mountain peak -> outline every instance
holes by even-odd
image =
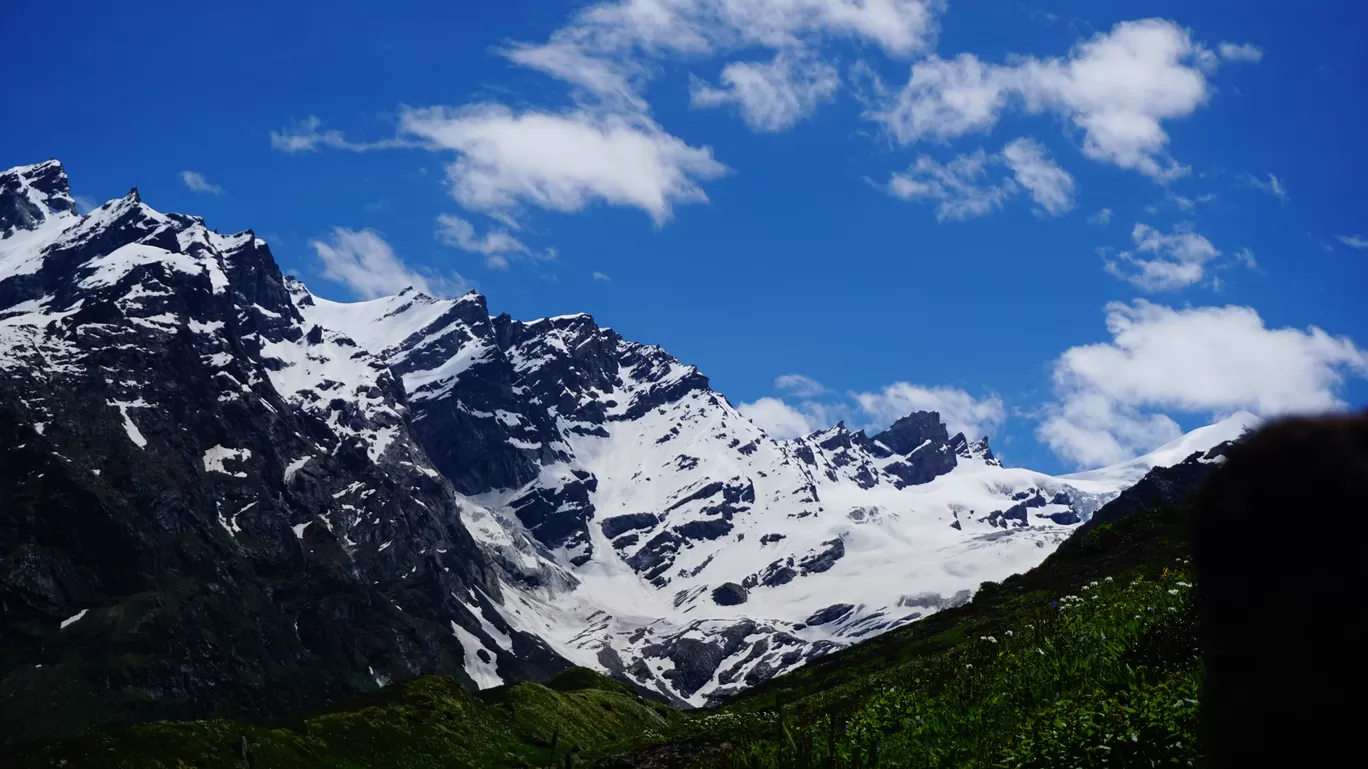
[[[37,164],[13,167],[0,174],[0,237],[5,237],[17,230],[33,230],[52,219],[76,213],[75,203],[70,193],[69,182],[65,170],[59,161],[50,160]]]
[[[882,443],[896,453],[904,455],[914,452],[928,441],[937,446],[950,443],[950,436],[948,430],[937,411],[915,411],[899,419],[883,431],[873,436],[874,440]]]

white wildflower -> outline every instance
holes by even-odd
[[[1005,633],[1006,636],[1010,637],[1014,635],[1014,632],[1011,630],[1006,630]]]
[[[1169,595],[1178,595],[1179,591],[1176,589],[1170,589],[1167,591]]]
[[[1109,583],[1114,581],[1113,577],[1109,576],[1107,577],[1106,577],[1104,581]]]

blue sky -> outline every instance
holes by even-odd
[[[478,288],[493,308],[523,319],[585,310],[631,339],[659,344],[710,376],[715,387],[780,434],[840,420],[872,427],[910,408],[939,407],[956,427],[987,432],[1009,461],[1051,471],[1117,460],[1238,408],[1269,415],[1367,404],[1368,209],[1365,205],[1368,61],[1359,39],[1368,11],[1354,2],[1287,3],[1259,0],[1112,2],[986,0],[627,0],[594,4],[507,0],[497,3],[238,4],[231,12],[167,3],[6,6],[4,27],[31,31],[0,48],[5,78],[0,167],[62,158],[78,195],[97,203],[136,186],[154,208],[198,214],[222,232],[250,228],[269,240],[282,266],[331,299],[383,295],[416,280],[436,294]]]

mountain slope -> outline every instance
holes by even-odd
[[[389,370],[334,333],[303,326],[266,245],[250,233],[222,237],[193,217],[156,213],[133,192],[82,217],[74,215],[62,168],[51,162],[0,174],[0,235],[0,447],[0,601],[6,613],[0,640],[0,741],[149,718],[283,713],[417,674],[444,672],[462,679],[543,678],[566,664],[537,639],[510,628],[492,607],[500,596],[496,571],[465,527],[456,495],[409,433],[403,387]]]
[[[979,584],[1028,570],[1135,479],[1136,465],[1065,478],[1001,466],[986,443],[948,432],[935,412],[912,413],[873,437],[841,425],[792,441],[775,441],[711,388],[706,377],[658,347],[633,342],[582,314],[522,321],[491,313],[478,293],[441,301],[413,291],[357,304],[328,301],[280,272],[266,244],[250,232],[221,236],[195,217],[156,212],[134,192],[77,216],[61,165],[51,161],[0,173],[0,429],[8,439],[1,475],[0,551],[0,713],[9,730],[0,739],[144,719],[285,712],[419,674],[448,673],[477,689],[545,677],[573,662],[614,675],[683,706],[713,703],[825,654],[965,602]],[[1239,431],[1239,416],[1140,462],[1162,467]]]
[[[695,370],[655,347],[630,342],[582,314],[524,322],[490,314],[479,294],[441,301],[412,292],[356,304],[328,302],[295,281],[290,290],[303,317],[350,336],[401,375],[415,412],[415,428],[437,467],[493,519],[527,530],[575,577],[574,588],[534,585],[506,591],[505,616],[575,661],[625,678],[685,705],[712,703],[813,658],[965,601],[980,582],[999,580],[1039,563],[1073,528],[1136,479],[1135,469],[1180,461],[1177,451],[1239,433],[1248,415],[1239,415],[1135,462],[1089,476],[1061,478],[999,465],[987,443],[950,435],[935,412],[912,413],[873,438],[840,425],[793,441],[775,441],[746,419]]]

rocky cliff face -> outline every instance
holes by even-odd
[[[407,396],[398,377],[342,336],[307,323],[295,307],[267,246],[249,232],[227,237],[208,230],[199,219],[152,211],[134,192],[83,217],[75,216],[60,165],[48,163],[9,171],[0,183],[0,501],[0,720],[6,740],[139,718],[280,714],[421,673],[445,672],[472,683],[472,671],[497,669],[516,677],[540,678],[567,664],[539,640],[511,629],[492,606],[502,599],[497,570],[468,532],[450,483],[434,468],[412,433]]]

